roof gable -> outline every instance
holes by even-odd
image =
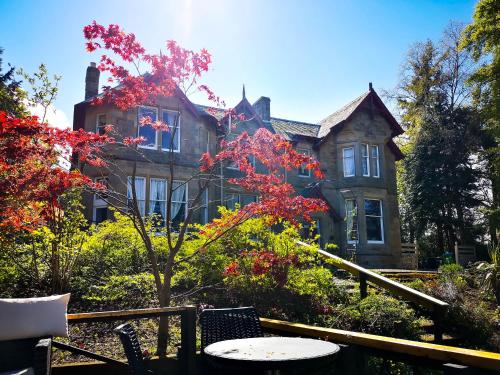
[[[318,138],[324,138],[333,130],[340,130],[347,121],[360,109],[367,104],[371,107],[377,109],[390,125],[392,132],[391,136],[394,137],[403,133],[404,131],[396,120],[392,115],[383,102],[374,90],[370,89],[369,91],[363,94],[332,114],[320,121],[321,127],[318,134]]]

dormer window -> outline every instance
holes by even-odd
[[[354,147],[346,147],[344,148],[343,149],[343,161],[344,177],[351,177],[355,176],[355,164],[354,151]]]

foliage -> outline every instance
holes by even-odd
[[[434,296],[448,303],[449,305],[443,322],[445,330],[461,338],[464,343],[474,347],[478,346],[482,348],[497,351],[500,343],[500,338],[496,328],[498,326],[499,308],[486,299],[475,287],[467,275],[467,272],[459,266],[455,265],[447,265],[440,268],[441,272],[440,277],[425,284],[424,292]]]
[[[497,304],[500,305],[500,245],[497,243],[496,245],[492,245],[489,250],[489,255],[492,263],[482,262],[477,266],[477,270],[481,272],[482,274],[481,286],[486,292],[491,291],[495,297]]]
[[[11,276],[10,280],[4,280],[11,291],[6,293],[15,294],[34,292],[34,294],[45,293],[59,293],[69,291],[71,278],[81,255],[83,245],[87,239],[86,227],[87,223],[82,214],[79,192],[74,190],[67,192],[58,198],[59,208],[54,209],[51,213],[50,219],[42,226],[31,232],[25,233],[18,233],[7,241],[1,242],[3,267]]]
[[[482,132],[482,145],[483,149],[482,158],[486,160],[488,177],[491,181],[492,201],[487,211],[490,228],[490,236],[495,244],[498,240],[498,229],[500,225],[500,151],[499,147],[500,129],[499,121],[500,117],[500,29],[498,17],[500,6],[497,0],[480,0],[476,5],[473,17],[473,22],[464,29],[460,46],[471,52],[478,65],[468,79],[472,92],[475,105],[479,111],[483,125]]]
[[[406,137],[401,146],[407,157],[398,166],[398,187],[400,199],[403,235],[407,241],[421,240],[428,235],[435,238],[433,247],[437,247],[437,256],[443,251],[452,249],[455,242],[470,243],[481,233],[481,217],[479,207],[486,204],[487,196],[482,196],[478,193],[483,182],[481,165],[473,162],[480,146],[479,123],[476,111],[470,104],[470,90],[466,84],[466,78],[470,75],[473,63],[469,52],[458,49],[461,26],[456,24],[450,24],[443,34],[441,41],[437,44],[430,41],[415,44],[409,52],[401,80],[395,96],[402,113],[401,119],[406,131]]]
[[[103,278],[102,282],[98,285],[93,286],[82,298],[86,303],[86,308],[92,311],[94,309],[107,309],[111,310],[120,309],[131,309],[138,308],[157,307],[157,300],[153,274],[145,272],[131,275],[114,275]]]
[[[37,71],[31,76],[21,68],[17,72],[17,74],[21,75],[30,86],[30,90],[27,94],[27,99],[29,107],[33,108],[39,106],[44,110],[40,120],[43,123],[46,119],[47,111],[54,101],[58,93],[58,85],[62,77],[58,75],[53,75],[52,80],[49,76],[47,68],[44,64],[40,64]]]
[[[21,116],[26,115],[26,109],[23,103],[23,99],[25,98],[26,94],[20,87],[21,82],[14,79],[15,68],[9,65],[9,69],[4,73],[2,73],[2,65],[3,61],[2,56],[4,50],[0,46],[0,110],[7,113],[12,116]]]

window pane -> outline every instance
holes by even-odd
[[[356,241],[358,237],[358,233],[357,212],[357,206],[356,201],[352,199],[348,199],[346,202],[346,219],[347,233],[347,237],[348,241]]]
[[[201,205],[202,203],[201,216],[201,224],[205,224],[208,223],[209,218],[208,205],[209,200],[208,193],[208,189],[207,189],[203,192],[202,196],[202,200]]]
[[[354,176],[355,174],[354,152],[354,148],[345,148],[344,147],[343,152],[344,175],[345,176]]]
[[[146,138],[141,144],[141,146],[148,147],[152,147],[152,148],[156,146],[156,131],[151,124],[141,125],[140,120],[146,117],[150,117],[152,122],[157,122],[157,110],[154,108],[143,107],[139,107],[138,116],[138,136]]]
[[[144,177],[135,177],[135,185],[137,202],[139,207],[140,214],[143,216],[145,215],[145,182],[146,182]],[[131,204],[131,200],[133,195],[132,192],[132,177],[128,177],[127,196],[129,201],[129,205]]]
[[[166,180],[158,179],[150,179],[150,194],[149,215],[155,215],[156,220],[158,220],[158,225],[164,226],[166,217]]]
[[[179,229],[181,224],[184,220],[186,216],[187,204],[187,183],[180,181],[174,181],[173,184],[172,200],[171,205],[171,217],[172,225],[174,229]]]
[[[299,168],[298,173],[301,176],[311,177],[311,172],[310,170],[305,168],[306,165],[304,164]],[[299,148],[298,153],[310,156],[310,151],[306,149],[302,149],[301,151]]]
[[[378,146],[374,145],[376,146],[371,146],[371,150],[372,164],[371,166],[372,170],[372,175],[375,177],[379,177],[379,157]]]
[[[370,241],[382,241],[382,235],[381,218],[379,217],[373,217],[367,216],[366,218],[367,234],[367,240]]]
[[[97,120],[97,133],[101,135],[103,135],[105,132],[106,120],[106,115],[104,114],[100,114],[102,115],[98,115]]]
[[[239,202],[241,206],[242,207],[249,204],[250,203],[255,202],[257,201],[257,197],[252,195],[240,195],[240,202]]]
[[[381,202],[378,200],[367,200],[369,199],[365,200],[365,213],[366,215],[377,216],[381,216]]]
[[[363,144],[361,145],[362,155],[362,162],[363,176],[368,176],[370,175],[369,164],[368,150],[368,146],[367,144]]]
[[[233,210],[235,209],[235,207],[236,203],[240,203],[238,201],[238,196],[235,194],[226,194],[224,198],[226,208]]]
[[[179,123],[179,118],[178,113],[169,111],[163,111],[163,116],[162,121],[168,125],[170,131],[162,131],[162,149],[167,150],[171,150],[178,151],[179,149],[180,130]]]

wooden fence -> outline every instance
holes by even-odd
[[[418,269],[418,250],[416,244],[412,243],[401,243],[401,268],[403,269],[414,270]]]
[[[455,262],[463,266],[467,266],[470,263],[472,263],[476,261],[476,253],[475,248],[474,246],[466,245],[460,245],[459,246],[457,242],[455,242]]]

